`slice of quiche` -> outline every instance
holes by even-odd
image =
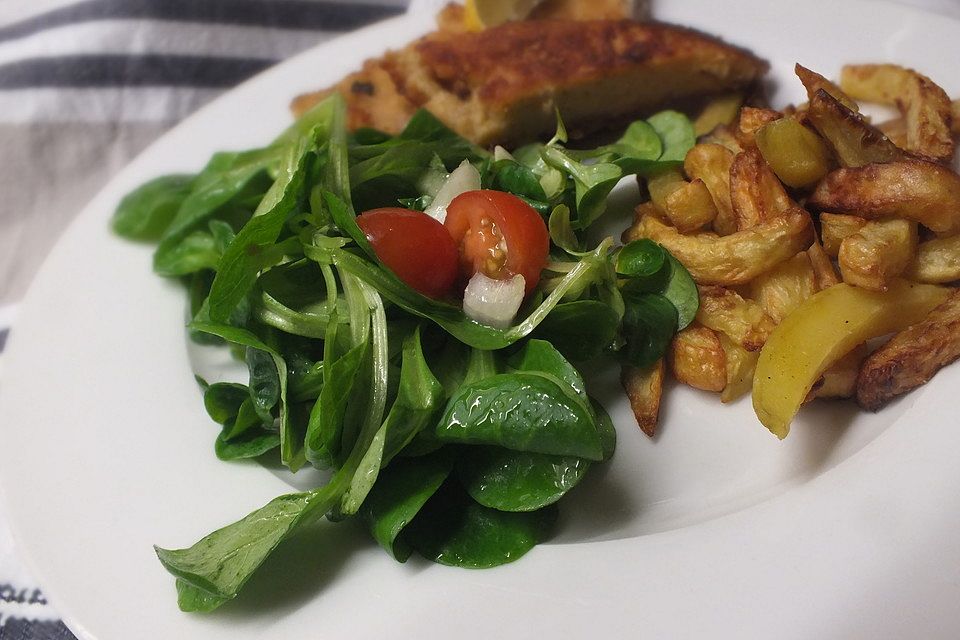
[[[764,75],[768,65],[753,54],[691,29],[659,23],[628,20],[529,20],[509,23],[474,33],[439,31],[427,35],[404,48],[366,62],[362,70],[351,75],[332,88],[296,98],[291,108],[298,115],[333,91],[341,91],[347,100],[350,127],[370,126],[392,134],[398,132],[413,112],[423,106],[453,129],[480,145],[515,145],[550,134],[555,126],[554,111],[558,109],[569,128],[585,134],[690,98],[752,87]]]

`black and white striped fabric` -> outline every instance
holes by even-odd
[[[0,385],[2,381],[3,351],[18,302],[37,268],[73,215],[129,160],[171,126],[224,91],[281,60],[343,32],[404,12],[409,0],[95,0],[35,0],[28,2],[0,2],[0,203]],[[45,598],[40,588],[18,562],[3,517],[0,512],[0,640],[70,640],[74,638]]]

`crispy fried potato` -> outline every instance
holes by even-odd
[[[746,148],[755,145],[755,133],[765,125],[770,123],[783,117],[783,113],[771,109],[759,108],[745,106],[741,110],[738,125],[737,134],[742,146]]]
[[[842,241],[848,237],[860,231],[867,222],[865,218],[853,215],[829,213],[825,212],[820,214],[821,232],[821,238],[824,251],[831,257],[837,257]]]
[[[857,378],[861,364],[867,355],[866,344],[861,344],[835,363],[823,373],[820,379],[809,392],[805,403],[815,398],[851,398],[855,394]]]
[[[853,168],[841,168],[829,174],[819,183],[808,201],[808,205],[824,210],[859,215],[866,218],[899,217],[917,221],[941,236],[960,234],[960,176],[942,165],[919,159],[908,159],[886,164],[874,164]]]
[[[716,144],[726,148],[734,154],[740,153],[743,149],[734,131],[730,126],[725,125],[721,125],[716,127],[705,135],[698,137],[698,143],[703,144]]]
[[[839,162],[846,167],[858,167],[872,163],[891,162],[905,157],[905,153],[891,141],[878,129],[867,122],[858,114],[845,107],[827,92],[821,89],[812,96],[806,116],[809,121],[831,146]]]
[[[895,144],[902,149],[905,149],[907,145],[907,130],[906,123],[903,117],[899,117],[876,124],[876,127]]]
[[[856,395],[858,404],[868,410],[877,410],[894,397],[925,383],[940,369],[960,357],[960,290],[954,290],[947,300],[928,314],[924,319],[898,333],[885,345],[869,356],[862,366],[857,381]]]
[[[695,179],[690,182],[684,182],[680,188],[673,191],[666,199],[663,209],[668,219],[679,232],[686,234],[698,231],[710,225],[717,215],[717,210],[711,195],[702,180]]]
[[[825,289],[840,283],[840,280],[835,270],[832,262],[829,256],[827,255],[819,241],[815,241],[807,251],[807,253],[814,271],[817,291],[821,291]]]
[[[664,366],[664,360],[661,358],[652,365],[643,369],[626,365],[621,368],[621,384],[630,402],[631,407],[640,429],[649,437],[654,437],[657,424],[663,388]]]
[[[812,185],[821,179],[831,168],[831,154],[822,138],[792,117],[784,117],[769,123],[760,128],[755,135],[756,144],[768,164],[780,180],[789,186],[799,188]]]
[[[739,93],[729,93],[714,98],[709,101],[694,121],[694,131],[698,137],[709,133],[719,126],[729,125],[735,121],[743,101],[743,95]]]
[[[684,163],[684,169],[689,178],[702,180],[713,198],[717,211],[717,215],[714,221],[714,230],[721,235],[727,235],[736,231],[736,225],[730,197],[730,167],[733,161],[734,154],[728,149],[718,144],[697,144],[687,153]]]
[[[904,277],[913,281],[938,284],[960,281],[960,235],[946,238],[939,238],[920,243],[915,258],[905,272]]]
[[[960,100],[953,100],[951,103],[951,133],[955,135],[960,135]]]
[[[749,392],[752,386],[754,372],[759,356],[759,352],[750,352],[731,340],[724,334],[719,334],[720,343],[724,350],[726,361],[726,384],[720,398],[722,403],[733,402]]]
[[[777,177],[767,164],[759,150],[754,147],[739,154],[735,157],[730,169],[730,189],[731,201],[738,231],[749,229],[781,215],[795,205],[791,200]]]
[[[950,291],[940,286],[911,283],[900,280],[884,293],[869,291],[842,283],[813,295],[785,319],[770,336],[761,353],[757,365],[752,393],[754,409],[760,421],[781,439],[788,435],[791,422],[812,387],[835,362],[859,344],[904,328],[922,319],[949,296]]]
[[[813,226],[809,215],[801,209],[791,209],[784,215],[744,231],[721,237],[706,233],[683,235],[674,228],[638,207],[637,222],[623,234],[625,242],[641,238],[648,238],[662,245],[688,269],[698,284],[736,285],[746,283],[799,252],[807,249],[813,240]]]
[[[841,85],[847,93],[857,99],[897,106],[902,112],[906,127],[906,150],[942,161],[951,160],[954,150],[954,144],[950,129],[951,118],[951,102],[946,93],[928,78],[910,69],[890,64],[872,64],[868,65],[848,65],[843,68],[841,76]]]
[[[684,186],[687,182],[679,169],[669,169],[658,173],[648,178],[646,182],[651,201],[661,210],[665,209],[667,199],[670,194]]]
[[[857,232],[842,241],[838,256],[839,266],[844,282],[874,291],[886,291],[893,279],[901,275],[912,261],[917,249],[917,230],[915,222],[899,219],[869,221]]]
[[[807,91],[808,99],[812,101],[816,93],[821,89],[831,96],[846,108],[854,112],[859,112],[859,107],[855,101],[849,96],[844,91],[841,87],[819,74],[799,64],[795,64],[795,72]]]
[[[750,283],[751,291],[750,297],[757,301],[766,314],[778,324],[804,301],[818,291],[817,280],[808,252],[800,252],[792,258],[781,263],[768,272],[759,276]]]
[[[726,385],[726,356],[717,333],[707,328],[693,324],[678,333],[671,342],[667,355],[668,364],[675,378],[680,382],[702,390],[718,392],[722,391]]]
[[[752,352],[759,351],[777,324],[764,311],[758,303],[745,299],[732,290],[717,286],[700,287],[700,305],[696,318],[698,323],[712,330],[723,333],[746,350]]]

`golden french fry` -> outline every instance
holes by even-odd
[[[821,232],[821,239],[824,251],[831,257],[837,257],[842,241],[846,238],[860,231],[867,222],[865,218],[853,215],[841,214],[834,214],[825,212],[820,214]]]
[[[876,127],[895,144],[900,148],[905,149],[907,145],[907,129],[905,120],[902,116],[876,124]]]
[[[666,205],[666,201],[670,194],[684,186],[687,182],[679,169],[670,169],[658,173],[648,178],[646,183],[651,202],[663,211]]]
[[[951,160],[954,150],[954,144],[950,129],[951,117],[951,102],[944,90],[926,77],[910,69],[890,64],[870,64],[866,65],[847,65],[842,70],[841,85],[848,94],[861,100],[897,106],[901,110],[906,126],[906,149],[942,161]]]
[[[780,180],[791,187],[798,188],[809,186],[815,183],[828,173],[832,165],[830,152],[822,138],[792,117],[785,117],[764,125],[755,134],[756,145],[771,168]]]
[[[759,351],[776,325],[759,304],[751,300],[745,299],[737,293],[727,288],[716,286],[700,286],[700,306],[696,316],[697,322],[705,327],[724,334],[747,351]]]
[[[809,121],[832,148],[840,163],[846,167],[858,167],[872,163],[891,162],[905,157],[905,153],[891,141],[878,129],[867,122],[858,114],[845,107],[825,90],[820,89],[812,96],[806,116]]]
[[[698,231],[710,225],[717,215],[717,209],[710,193],[701,179],[695,179],[688,183],[686,181],[680,188],[672,192],[666,199],[663,209],[667,218],[679,232],[686,234]]]
[[[621,368],[621,384],[630,402],[631,407],[640,429],[649,437],[653,437],[656,431],[663,388],[664,362],[662,358],[653,364],[643,369],[626,365]]]
[[[880,293],[857,288],[842,283],[822,291],[811,297],[785,319],[770,336],[760,355],[755,373],[752,396],[754,409],[761,422],[781,439],[787,436],[793,418],[812,387],[826,370],[858,344],[903,328],[920,320],[949,296],[949,290],[942,287],[898,281],[886,292]]]
[[[808,201],[808,205],[822,210],[859,215],[866,218],[897,217],[915,220],[943,237],[960,233],[960,176],[950,169],[933,162],[917,159],[906,159],[885,164],[874,164],[853,168],[841,168],[829,174],[819,183]]]
[[[835,270],[832,261],[818,241],[815,241],[807,251],[808,256],[815,273],[816,285],[817,292],[825,289],[840,283],[840,279]]]
[[[730,169],[730,190],[731,200],[738,231],[749,229],[781,215],[795,205],[788,196],[780,181],[767,164],[759,150],[754,147],[739,154],[735,157]]]
[[[674,377],[680,382],[702,390],[718,392],[722,391],[726,385],[726,357],[718,336],[715,332],[707,328],[693,324],[681,331],[673,338],[667,353],[667,360]]]
[[[726,148],[735,154],[743,150],[739,140],[731,127],[726,125],[720,125],[703,135],[698,137],[698,143],[703,144],[716,144]]]
[[[781,112],[769,109],[750,107],[743,107],[741,110],[738,125],[738,137],[743,147],[753,146],[755,143],[755,135],[757,131],[765,125],[782,118],[783,114]]]
[[[805,402],[818,398],[830,399],[839,398],[852,398],[856,391],[856,382],[861,365],[867,354],[866,344],[860,344],[845,356],[841,358],[823,373],[820,379],[813,387],[808,394]]]
[[[960,135],[960,100],[953,100],[951,103],[951,133],[955,135]]]
[[[838,256],[841,275],[846,283],[874,291],[886,291],[893,279],[901,275],[912,261],[917,249],[917,230],[915,222],[900,219],[870,220],[856,233],[849,236],[842,241]]]
[[[624,233],[624,242],[642,238],[648,238],[662,245],[688,269],[696,282],[700,284],[735,285],[747,283],[754,278],[809,247],[813,240],[813,226],[809,215],[801,209],[791,209],[786,214],[746,230],[720,237],[707,233],[685,235],[638,206],[636,223]]]
[[[714,221],[714,230],[721,235],[727,235],[736,231],[736,225],[730,197],[730,169],[734,155],[729,149],[717,144],[697,144],[687,153],[684,163],[684,169],[689,178],[702,180],[713,198],[717,211],[717,215]]]
[[[802,66],[799,63],[795,65],[795,72],[807,91],[808,99],[812,101],[815,95],[819,90],[823,90],[845,107],[855,113],[859,111],[859,107],[855,101],[849,96],[844,91],[841,87],[826,78],[820,74]]]
[[[743,101],[743,95],[736,93],[718,96],[710,100],[694,121],[694,131],[698,137],[709,133],[719,126],[729,125],[736,119]]]
[[[960,357],[960,290],[954,289],[948,299],[929,313],[925,318],[901,331],[882,347],[869,356],[862,366],[857,380],[856,393],[858,405],[870,410],[877,410],[892,398],[925,383],[944,366]]]
[[[936,238],[919,244],[915,258],[904,273],[904,277],[913,281],[938,284],[960,281],[960,235],[944,238]]]
[[[749,392],[752,386],[754,373],[759,354],[758,352],[750,352],[731,340],[725,334],[719,334],[720,342],[725,352],[726,364],[726,384],[720,398],[722,403],[733,402]]]
[[[808,253],[800,252],[792,258],[780,263],[771,270],[759,276],[750,283],[751,291],[750,297],[755,300],[769,317],[778,324],[804,301],[818,291],[816,275]]]

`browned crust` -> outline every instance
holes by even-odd
[[[866,218],[901,217],[917,221],[941,236],[953,235],[960,232],[960,176],[947,167],[921,159],[905,159],[900,161],[881,164],[868,164],[860,167],[842,168],[830,173],[819,183],[808,201],[809,205],[821,210],[853,214]]]
[[[334,90],[346,96],[350,124],[358,123],[394,133],[416,108],[425,107],[457,132],[480,144],[517,144],[550,132],[554,125],[554,108],[560,109],[569,128],[581,132],[589,132],[685,98],[750,87],[766,72],[767,64],[750,53],[693,30],[669,25],[621,20],[534,20],[508,23],[476,33],[442,31],[431,33],[402,49],[366,63],[363,70],[325,91],[298,97],[292,106],[297,114]],[[373,85],[373,95],[351,91],[357,80]]]
[[[643,369],[627,365],[623,366],[621,370],[621,384],[630,402],[631,407],[640,429],[649,437],[654,437],[658,419],[663,387],[664,369],[664,363],[661,359],[649,367]]]
[[[866,409],[876,411],[893,398],[927,382],[940,369],[960,357],[960,290],[955,290],[945,302],[936,308],[923,320],[898,333],[886,344],[868,357],[859,372],[856,393],[858,405]]]

